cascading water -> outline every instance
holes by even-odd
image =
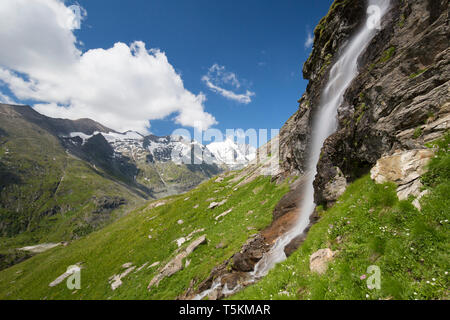
[[[250,274],[252,280],[255,281],[263,277],[278,263],[287,259],[283,249],[296,237],[302,234],[309,224],[310,215],[315,211],[313,182],[317,173],[317,165],[323,145],[326,139],[337,130],[337,111],[343,100],[343,95],[358,73],[358,59],[375,35],[380,24],[380,20],[388,10],[391,0],[368,0],[368,14],[366,22],[359,31],[350,41],[340,57],[331,69],[328,82],[321,96],[321,102],[316,117],[313,121],[311,136],[312,140],[310,147],[310,157],[307,166],[307,178],[304,190],[304,196],[300,208],[300,215],[297,222],[292,229],[279,238],[271,249],[260,261],[255,267],[255,271]],[[210,289],[195,297],[201,299],[220,287],[220,279],[217,279]],[[225,286],[221,291],[229,295],[236,292],[240,287],[230,290]]]
[[[286,259],[284,248],[296,237],[302,234],[309,224],[309,218],[314,211],[316,206],[314,202],[314,189],[313,184],[317,171],[317,165],[323,145],[326,139],[337,130],[337,110],[343,101],[343,95],[351,83],[358,73],[358,67],[357,60],[368,45],[375,35],[381,19],[389,8],[390,0],[370,0],[368,3],[368,15],[366,23],[362,26],[361,30],[352,38],[340,57],[331,69],[328,82],[321,96],[321,101],[317,115],[313,122],[312,138],[312,142],[310,146],[310,156],[307,168],[307,178],[305,187],[303,200],[300,207],[300,216],[295,226],[283,236],[279,238],[271,250],[255,267],[254,276],[258,278],[265,276],[274,265]]]

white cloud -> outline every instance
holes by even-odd
[[[305,48],[309,48],[313,45],[314,41],[314,36],[312,32],[310,31],[308,31],[306,40],[305,41]]]
[[[165,53],[154,49],[147,50],[144,42],[137,41],[129,45],[119,42],[109,49],[96,49],[82,52],[75,46],[78,42],[72,31],[79,25],[74,12],[65,6],[62,0],[0,0],[0,7],[0,57],[0,82],[4,82],[18,99],[29,99],[39,101],[35,106],[36,110],[49,116],[73,119],[90,118],[118,131],[133,130],[145,132],[149,125],[148,120],[162,119],[176,113],[175,122],[184,126],[201,127],[205,129],[217,123],[214,117],[204,110],[205,96],[201,93],[195,94],[185,89],[181,77],[169,62]]]
[[[243,104],[248,104],[252,101],[251,98],[256,94],[248,90],[244,93],[236,93],[232,90],[226,89],[222,86],[227,85],[235,89],[241,89],[241,84],[236,74],[231,72],[226,71],[226,67],[215,64],[209,68],[207,75],[203,76],[202,80],[210,90],[219,94],[228,99],[236,101]]]
[[[9,104],[16,104],[15,101],[5,94],[1,92],[0,93],[0,103]]]

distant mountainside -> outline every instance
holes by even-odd
[[[196,148],[203,152],[207,151],[205,146],[179,137],[158,137],[151,135],[145,137],[135,132],[118,133],[90,119],[70,120],[49,118],[34,111],[31,107],[0,104],[0,239],[0,253],[12,247],[37,243],[44,241],[51,242],[74,239],[89,233],[105,225],[142,201],[185,192],[211,177],[229,168],[212,155],[212,164],[202,164],[196,165],[172,162],[171,154],[190,155],[192,150]]]
[[[69,149],[74,153],[80,150],[86,154],[92,155],[92,151],[96,153],[94,157],[87,158],[88,162],[103,159],[102,166],[119,176],[124,175],[133,178],[138,184],[150,189],[153,196],[158,197],[184,192],[194,187],[204,180],[224,171],[242,169],[256,157],[256,148],[246,144],[238,144],[229,138],[222,142],[215,142],[206,146],[194,140],[189,140],[180,136],[170,136],[160,137],[153,135],[144,136],[137,132],[129,131],[121,134],[111,130],[106,132],[97,131],[90,134],[82,132],[72,132],[68,135],[62,135],[61,138]],[[121,162],[119,166],[112,167],[117,161]],[[104,148],[99,148],[102,144]]]
[[[95,132],[88,134],[81,132],[72,132],[66,135],[61,135],[60,138],[65,146],[70,152],[99,167],[127,183],[135,184],[142,190],[154,198],[158,198],[187,191],[207,179],[225,170],[217,163],[207,164],[200,161],[198,165],[192,165],[192,154],[201,154],[205,147],[197,143],[181,139],[170,137],[143,136],[136,132],[117,133],[111,130],[106,132]],[[201,152],[192,152],[199,148]],[[177,162],[177,159],[186,160]]]
[[[254,157],[249,153],[257,151],[246,145],[240,146],[229,140],[222,146],[216,142],[211,150],[198,142],[175,136],[158,137],[153,135],[144,136],[134,131],[119,133],[90,119],[70,120],[50,118],[40,114],[30,107],[0,104],[0,237],[9,237],[0,248],[10,247],[9,243],[19,235],[20,243],[27,244],[42,241],[60,241],[79,237],[98,228],[117,215],[121,215],[127,208],[145,199],[154,199],[186,192],[206,180],[224,171],[243,167]],[[202,162],[204,155],[209,157],[209,163]],[[233,162],[223,161],[233,157]],[[226,156],[231,151],[231,157]]]
[[[136,184],[127,184],[124,179],[119,179],[100,167],[83,160],[81,156],[86,157],[95,153],[86,145],[87,152],[71,153],[57,136],[73,130],[83,130],[87,132],[108,129],[90,120],[68,121],[47,118],[35,112],[29,107],[0,105],[0,239],[0,251],[23,244],[32,244],[42,241],[58,241],[77,238],[97,229],[115,217],[119,216],[148,197],[147,193]]]

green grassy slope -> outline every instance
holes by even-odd
[[[42,242],[56,242],[80,237],[104,225],[116,215],[120,215],[144,200],[122,184],[109,178],[105,173],[68,154],[54,135],[36,125],[29,122],[18,116],[1,116],[0,121],[1,132],[0,137],[0,253],[7,251],[7,249],[25,245],[32,245]],[[126,200],[128,204],[120,207],[117,211],[108,210],[99,212],[99,204],[104,198]]]
[[[255,285],[234,296],[233,299],[449,299],[450,239],[449,225],[450,211],[450,156],[448,150],[450,139],[448,134],[445,139],[439,142],[439,150],[437,156],[429,166],[429,170],[422,180],[431,193],[422,199],[422,211],[420,212],[412,206],[411,201],[398,201],[394,184],[377,185],[367,176],[353,183],[334,207],[321,213],[322,219],[312,227],[305,242],[298,251],[287,260],[272,270],[268,276]],[[310,255],[319,249],[328,248],[340,251],[334,261],[329,266],[327,273],[322,276],[311,273],[309,269]],[[367,267],[375,265],[381,268],[381,290],[369,290],[363,276],[368,277]]]
[[[151,202],[106,227],[70,244],[66,247],[59,247],[38,255],[22,263],[0,272],[0,299],[173,299],[180,295],[189,287],[191,279],[195,279],[195,286],[208,277],[212,269],[237,252],[250,236],[270,224],[274,207],[289,188],[287,184],[279,185],[270,182],[270,177],[261,177],[246,185],[236,189],[237,182],[231,182],[231,176],[219,183],[212,180],[185,194],[164,199],[165,205],[153,208]],[[177,248],[176,240],[202,228],[206,231],[195,234],[192,240],[182,245],[181,250],[198,237],[205,234],[209,242],[198,247],[187,259],[191,260],[190,265],[169,278],[164,279],[157,288],[148,291],[147,286],[157,271],[175,256]],[[73,292],[68,290],[64,282],[50,289],[49,284],[64,272],[67,267],[79,262],[83,263],[81,274],[81,290]],[[148,266],[137,272],[133,272],[123,279],[123,285],[116,290],[112,290],[108,281],[110,277],[124,271],[121,266],[129,261],[138,267],[148,262]],[[228,199],[226,203],[215,209],[208,209],[210,202]],[[217,221],[215,217],[231,208],[232,212]],[[159,267],[147,268],[155,262],[160,262]]]
[[[139,172],[136,178],[136,181],[152,190],[152,195],[156,198],[161,198],[185,192],[190,190],[206,180],[222,172],[218,167],[206,164],[198,165],[188,165],[184,164],[180,165],[171,161],[163,162],[149,163],[141,160],[136,162]]]

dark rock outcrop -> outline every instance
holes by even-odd
[[[406,150],[421,148],[426,143],[439,137],[449,128],[450,114],[450,65],[448,1],[444,0],[410,1],[391,1],[392,8],[383,21],[383,29],[377,34],[359,60],[360,72],[345,94],[344,101],[338,109],[339,130],[325,141],[318,167],[318,174],[314,183],[316,203],[328,205],[333,203],[340,193],[330,189],[330,183],[342,175],[350,182],[368,172],[378,159],[399,149]],[[310,139],[311,121],[319,103],[320,95],[328,78],[329,70],[349,36],[355,32],[365,13],[363,2],[358,0],[335,1],[328,16],[324,18],[316,29],[314,48],[310,58],[304,67],[304,77],[310,81],[306,91],[300,101],[300,108],[286,123],[280,132],[280,156],[285,174],[304,173]]]
[[[338,54],[351,36],[361,23],[365,14],[365,6],[364,1],[356,0],[337,0],[332,5],[329,12],[319,23],[314,32],[315,36],[313,50],[310,57],[304,65],[303,70],[303,76],[306,80],[310,80],[305,93],[299,101],[299,109],[286,123],[280,131],[280,157],[282,168],[286,175],[299,174],[303,174],[306,169],[310,140],[312,120],[316,111],[316,107],[320,102],[320,97],[322,90],[328,79],[330,68],[335,61]]]
[[[292,240],[284,249],[284,251],[287,257],[291,256],[301,245],[306,239],[306,235],[307,234],[303,233]]]
[[[119,208],[119,207],[124,205],[127,204],[127,200],[125,198],[119,197],[110,197],[106,196],[99,198],[95,198],[93,199],[95,204],[97,208],[94,213],[108,213],[115,209]]]
[[[254,266],[261,260],[268,247],[264,240],[264,238],[259,235],[252,239],[246,244],[243,246],[242,250],[234,255],[232,259],[232,266],[235,271],[242,272],[250,272],[254,270]]]
[[[288,243],[284,249],[284,251],[287,257],[291,256],[303,243],[306,239],[309,231],[312,226],[319,220],[319,216],[316,210],[310,217],[309,220],[309,225],[305,228],[304,232],[293,239],[292,239],[290,243]]]

